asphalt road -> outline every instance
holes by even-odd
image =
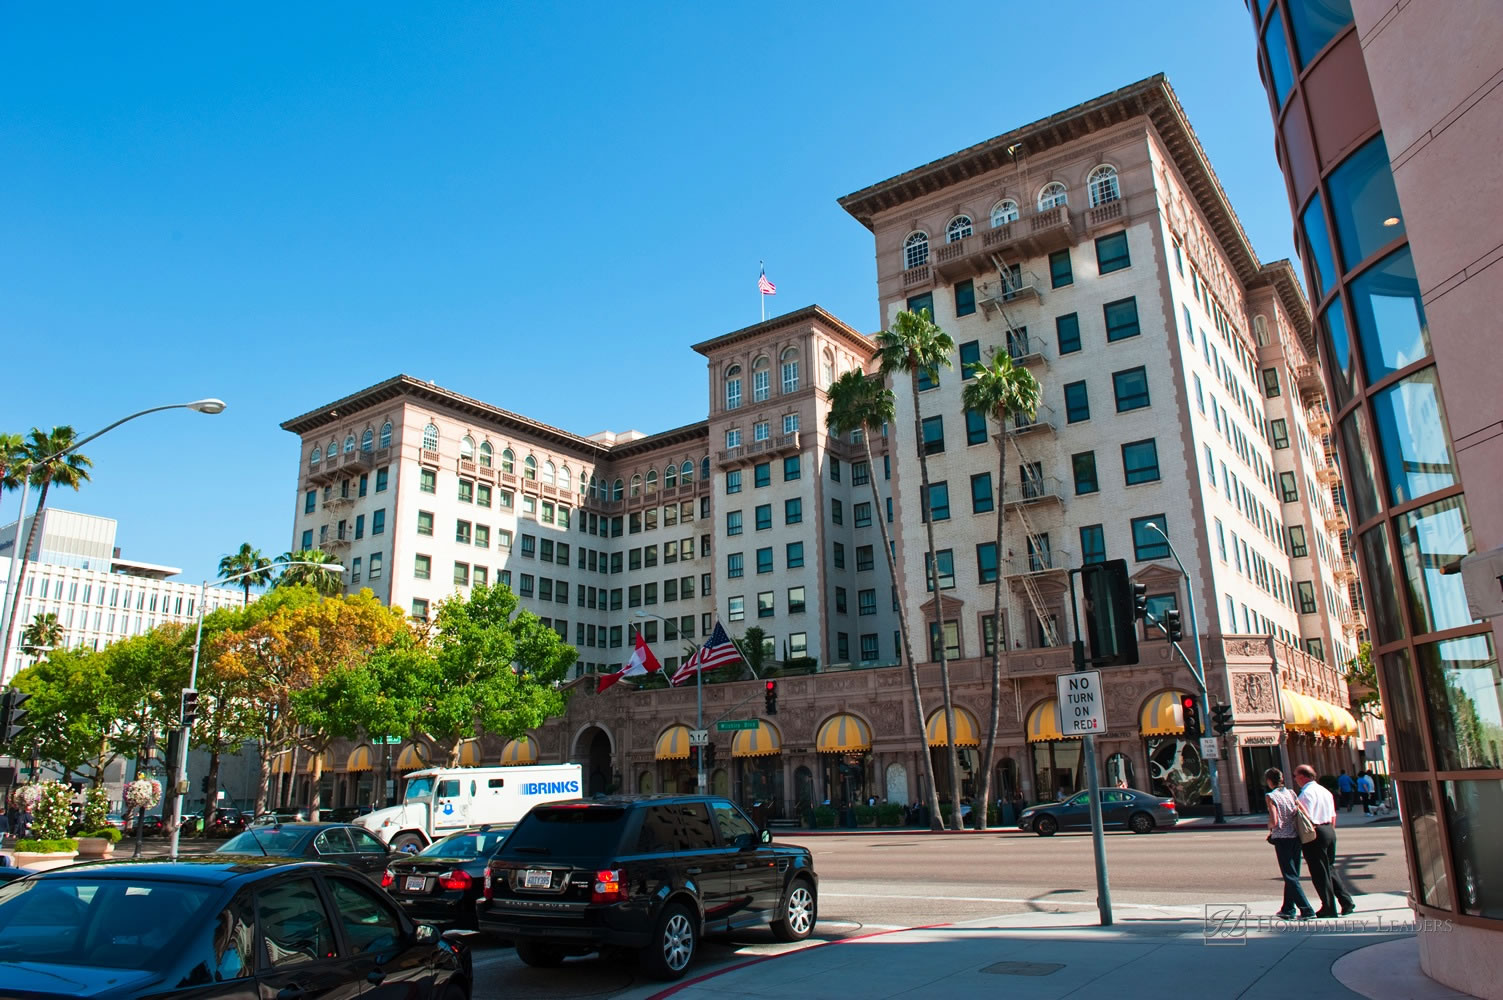
[[[1096,894],[1090,834],[1060,834],[1048,839],[1011,831],[980,835],[858,835],[785,838],[811,848],[820,880],[819,921],[815,939],[830,940],[868,932],[1023,913],[1079,913],[1087,922],[1096,918]],[[1199,829],[1143,835],[1107,833],[1107,856],[1114,907],[1125,915],[1135,908],[1271,899],[1282,893],[1272,852],[1261,829]],[[477,1000],[647,996],[657,987],[629,962],[592,957],[568,960],[560,970],[534,970],[521,964],[510,949],[481,946],[477,951]],[[1405,892],[1407,881],[1400,831],[1396,823],[1349,828],[1338,835],[1339,870],[1358,899],[1365,892]],[[751,957],[805,946],[776,944],[768,931],[758,929],[732,942],[704,942],[690,976]]]

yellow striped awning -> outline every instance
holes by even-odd
[[[688,759],[690,755],[690,731],[688,727],[680,724],[671,726],[658,737],[655,749],[655,760],[677,760]]]
[[[1185,692],[1170,690],[1156,695],[1145,704],[1140,715],[1140,735],[1146,737],[1172,735],[1181,735],[1184,730],[1183,710],[1181,701]]]
[[[373,749],[368,745],[363,744],[354,748],[348,756],[346,766],[347,771],[354,773],[373,770]]]
[[[780,754],[781,742],[779,731],[770,723],[759,719],[757,729],[737,731],[732,739],[731,750],[732,757],[754,757]]]
[[[421,769],[429,766],[428,753],[427,749],[421,744],[409,744],[402,749],[395,766],[398,771],[408,771]]]
[[[870,728],[864,721],[852,715],[841,713],[830,718],[821,725],[816,736],[816,751],[822,753],[864,752],[871,749],[872,735]]]
[[[530,736],[525,736],[520,739],[509,740],[502,750],[500,762],[503,766],[532,765],[537,763],[539,755],[537,744]]]
[[[307,758],[304,769],[306,774],[314,774],[316,764],[321,772],[327,769],[327,760],[325,754],[320,754],[315,756],[311,755]]]
[[[459,757],[458,762],[459,766],[470,767],[480,766],[482,759],[480,740],[476,739],[470,739],[462,742],[459,749]]]
[[[292,768],[292,755],[290,751],[279,755],[271,762],[270,773],[275,774],[285,774],[290,772]]]
[[[1060,728],[1056,698],[1049,698],[1032,709],[1027,718],[1025,730],[1027,742],[1045,742],[1066,739]]]
[[[1314,732],[1317,728],[1318,717],[1314,699],[1288,689],[1281,689],[1281,697],[1285,730],[1304,732]]]
[[[980,728],[975,715],[963,707],[954,706],[957,737],[955,743],[956,747],[978,747]],[[931,715],[926,727],[927,744],[931,747],[943,747],[949,745],[947,723],[945,711],[941,708]]]
[[[1357,720],[1349,711],[1338,706],[1333,706],[1334,714],[1337,722],[1336,733],[1343,736],[1356,736],[1359,729]]]

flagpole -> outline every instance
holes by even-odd
[[[766,317],[765,312],[765,308],[766,296],[759,283],[759,298],[761,310],[761,321],[765,322]],[[759,263],[762,273],[765,277],[765,260]],[[701,793],[703,793],[703,783],[701,780]]]
[[[697,718],[696,729],[704,730],[703,711],[703,665],[696,673],[697,709]],[[702,795],[707,794],[707,786],[705,770],[705,757],[706,747],[699,747],[697,783],[698,793]]]

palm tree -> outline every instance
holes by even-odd
[[[20,488],[26,465],[27,455],[24,438],[20,435],[8,433],[0,433],[0,500],[6,491],[14,491]]]
[[[993,348],[990,364],[974,363],[967,374],[971,380],[962,392],[964,409],[991,417],[998,425],[999,462],[995,504],[996,517],[995,546],[998,562],[994,584],[992,679],[987,743],[982,762],[979,802],[973,813],[977,818],[977,829],[985,829],[991,792],[991,780],[999,718],[1001,684],[1002,616],[1004,532],[1006,448],[1008,421],[1021,413],[1031,421],[1036,415],[1040,400],[1040,385],[1028,369],[1014,365],[1007,351]]]
[[[22,648],[38,652],[60,647],[64,644],[65,634],[62,624],[55,613],[37,614],[33,620],[23,631],[21,639]]]
[[[310,586],[321,595],[330,596],[339,594],[343,588],[343,580],[340,572],[317,565],[289,565],[284,567],[275,585],[279,587],[302,585]],[[336,564],[334,557],[320,549],[285,552],[278,561],[286,563]]]
[[[886,519],[882,514],[882,502],[878,487],[870,441],[872,436],[895,419],[894,395],[881,378],[868,378],[862,371],[854,369],[843,374],[832,383],[828,391],[831,407],[825,422],[832,434],[843,437],[860,430],[868,468],[868,479],[882,539],[882,545],[894,591],[899,595],[898,623],[903,655],[907,663],[916,718],[923,724],[925,719],[917,666],[911,646],[911,635],[907,628],[906,603],[898,586],[895,561]],[[940,824],[941,816],[936,783],[931,769],[924,769],[921,779],[924,785],[922,793],[929,806],[933,824]]]
[[[271,569],[272,562],[265,558],[259,549],[255,549],[248,543],[243,543],[236,553],[222,557],[219,563],[219,578],[226,580],[240,574],[238,581],[244,592],[243,606],[248,605],[249,595],[252,586],[262,586],[270,582],[274,575]]]
[[[76,442],[76,434],[72,426],[60,425],[47,434],[34,427],[24,445],[25,475],[32,486],[40,487],[39,497],[16,568],[15,588],[6,622],[15,622],[23,594],[25,578],[50,489],[54,483],[77,491],[89,478],[88,469],[93,466],[91,460],[78,453],[62,454]],[[5,663],[10,653],[12,628],[7,624],[0,640],[0,664]],[[24,509],[17,523],[18,534],[25,513]]]
[[[914,440],[918,449],[921,475],[921,503],[927,508],[930,483],[919,398],[918,378],[921,373],[936,381],[940,369],[953,367],[950,357],[955,350],[954,340],[933,322],[931,313],[926,309],[916,314],[908,310],[899,314],[892,329],[879,333],[876,337],[882,375],[888,376],[901,372],[909,377],[914,415]],[[945,640],[942,595],[940,588],[933,520],[925,516],[928,555],[928,585],[933,594],[939,631],[938,658],[948,741],[946,750],[954,829],[962,827],[954,706],[952,701]]]

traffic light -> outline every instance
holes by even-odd
[[[1139,663],[1137,637],[1132,600],[1133,591],[1129,581],[1126,561],[1121,559],[1088,564],[1080,569],[1085,617],[1085,630],[1092,664],[1099,666]]]
[[[765,714],[769,716],[777,715],[777,682],[772,680],[766,681],[765,692]]]
[[[208,775],[205,775],[201,780],[201,789],[204,795],[207,796],[210,790],[210,779]]]
[[[705,765],[707,767],[714,767],[716,762],[716,745],[712,742],[706,744],[703,750]]]
[[[1234,722],[1232,706],[1228,704],[1219,704],[1211,706],[1211,711],[1214,731],[1219,735],[1227,735],[1234,727]]]
[[[185,688],[181,692],[180,714],[179,718],[181,727],[191,727],[196,720],[198,713],[198,693],[195,689]]]
[[[1147,586],[1143,583],[1131,583],[1134,619],[1142,619],[1146,617],[1147,611]]]
[[[1176,608],[1168,608],[1163,615],[1163,621],[1169,641],[1177,643],[1183,639],[1183,631],[1181,619],[1181,612]]]
[[[30,694],[14,690],[9,690],[0,695],[0,745],[8,744],[20,737],[25,727],[28,714],[22,706],[32,697]]]
[[[1184,727],[1184,735],[1187,740],[1194,740],[1200,738],[1203,733],[1198,703],[1195,695],[1187,694],[1182,696],[1181,701],[1182,715]]]

